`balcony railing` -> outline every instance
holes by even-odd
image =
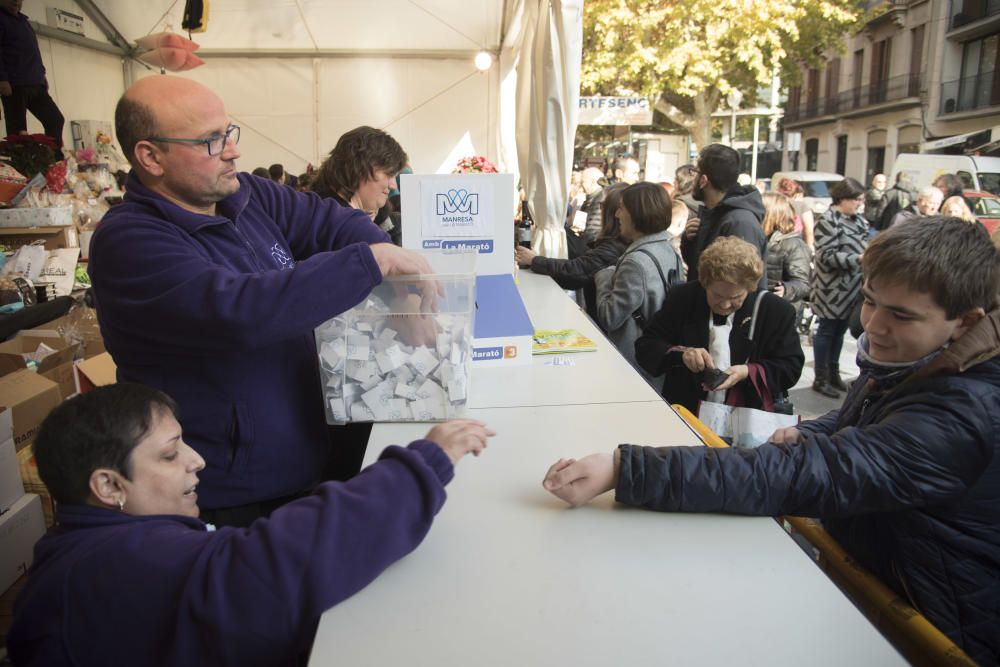
[[[951,0],[951,15],[949,27],[949,31],[954,30],[968,24],[1000,13],[1000,0]]]
[[[941,88],[941,107],[939,112],[943,115],[1000,105],[1000,71],[990,71],[973,76],[942,83]]]
[[[842,114],[875,105],[920,96],[921,74],[911,74],[894,77],[871,84],[843,91],[833,97],[806,100],[796,108],[786,107],[784,118],[786,123],[829,115]]]

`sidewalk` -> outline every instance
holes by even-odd
[[[843,399],[831,399],[811,390],[811,386],[815,377],[815,366],[812,347],[807,336],[799,336],[806,361],[799,381],[788,394],[793,404],[795,414],[801,415],[802,420],[812,419],[823,415],[830,411],[840,407]],[[841,376],[846,384],[858,377],[859,371],[856,363],[857,341],[849,332],[845,334],[844,343],[840,358]]]

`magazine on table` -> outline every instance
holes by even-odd
[[[539,355],[561,353],[588,352],[596,351],[596,343],[575,329],[561,329],[559,330],[536,330],[533,335],[532,355]]]

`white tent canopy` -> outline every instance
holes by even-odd
[[[242,126],[240,168],[248,170],[278,162],[295,174],[321,162],[343,132],[363,124],[385,129],[405,147],[416,172],[448,173],[461,156],[484,155],[512,173],[523,170],[536,221],[560,229],[565,208],[575,120],[564,111],[576,108],[582,0],[216,0],[211,0],[206,32],[191,34],[206,65],[180,74],[207,84],[222,97],[233,120]],[[123,50],[146,34],[170,30],[182,34],[183,0],[28,0],[23,10],[36,23],[52,94],[68,120],[112,120],[116,99],[133,79],[159,73],[127,56]],[[45,26],[50,7],[84,16],[85,40]],[[501,59],[485,73],[476,69],[472,58],[482,49]],[[516,49],[504,41],[507,33],[517,37]],[[29,115],[29,132],[41,129]],[[530,78],[519,85],[512,83],[518,75]]]

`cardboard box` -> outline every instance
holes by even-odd
[[[0,227],[9,227],[32,228],[57,226],[64,227],[73,225],[72,206],[63,206],[61,207],[31,208],[16,208],[0,209]]]
[[[42,421],[54,407],[62,401],[58,384],[30,370],[24,369],[0,377],[0,406],[11,410],[15,448],[19,451],[32,442]]]
[[[39,241],[43,241],[46,250],[53,250],[63,248],[72,248],[79,247],[78,233],[74,226],[34,227],[30,228],[0,227],[0,243],[9,246],[13,249]]]
[[[40,497],[34,494],[25,494],[12,507],[10,511],[0,517],[0,543],[3,547],[0,551],[0,591],[5,591],[21,576],[26,573],[33,559],[34,546],[45,533],[45,527]]]
[[[61,400],[66,400],[76,394],[76,381],[75,377],[74,364],[72,363],[63,364],[53,369],[40,373],[41,376],[55,383],[59,388]]]
[[[65,364],[72,364],[75,356],[79,349],[79,345],[68,343],[60,337],[30,335],[22,332],[10,340],[0,344],[0,356],[11,357],[14,362],[20,361],[22,368],[26,366],[24,355],[35,353],[40,345],[45,345],[56,351],[48,355],[38,364],[37,371],[43,373]]]
[[[110,355],[106,352],[94,357],[76,363],[74,369],[76,380],[76,389],[78,393],[84,393],[98,387],[116,383],[117,379],[116,374],[117,368]]]
[[[531,365],[532,361],[532,345],[534,329],[512,276],[508,274],[476,276],[476,296],[477,310],[475,324],[472,360],[475,367]]]
[[[80,341],[83,347],[82,358],[88,359],[106,351],[96,316],[86,317],[79,316],[74,312],[80,307],[75,307],[71,313],[60,317],[31,329],[22,330],[19,334],[40,337],[54,337],[74,341]],[[88,313],[93,311],[87,308]]]
[[[5,409],[0,413],[0,515],[6,513],[10,508],[24,493],[24,489],[19,472],[19,464],[13,440],[13,429],[11,415],[11,410]]]
[[[19,361],[23,369],[25,363],[23,355],[35,352],[43,344],[57,351],[44,358],[36,369],[39,374],[59,385],[61,398],[65,399],[74,394],[76,390],[73,368],[74,359],[81,354],[81,345],[68,343],[63,338],[56,336],[36,336],[22,333],[9,341],[0,344],[0,373],[7,368],[16,367]]]

